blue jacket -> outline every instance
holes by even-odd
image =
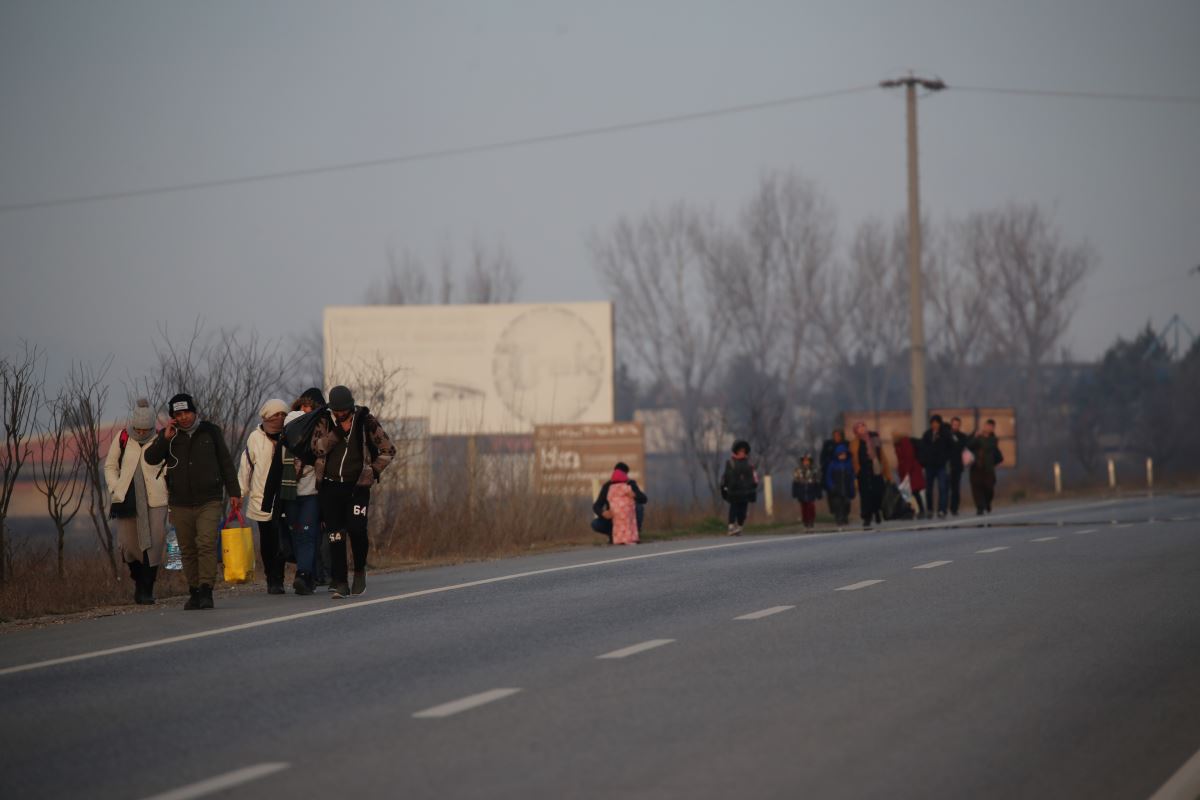
[[[825,484],[831,495],[843,496],[849,499],[855,498],[855,478],[852,462],[848,458],[843,461],[835,460],[830,463],[827,470]]]

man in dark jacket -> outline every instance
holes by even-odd
[[[970,437],[967,445],[974,455],[974,460],[970,468],[970,482],[977,515],[991,514],[996,480],[996,467],[1003,462],[1003,455],[1000,450],[998,438],[995,433],[995,420],[987,419],[982,433],[978,432]]]
[[[968,439],[967,435],[961,430],[962,420],[956,416],[951,419],[949,436],[950,440],[949,499],[949,511],[952,516],[957,516],[959,511],[961,498],[961,481],[964,469],[963,462],[963,455]]]
[[[218,537],[221,525],[224,495],[228,493],[232,512],[240,513],[241,489],[222,430],[215,424],[199,419],[193,397],[181,392],[172,397],[168,405],[171,420],[146,449],[144,455],[146,463],[153,465],[165,462],[170,511],[180,548],[184,574],[188,584],[190,597],[184,606],[186,610],[209,609],[214,607],[212,591],[216,581]]]
[[[952,444],[946,428],[940,415],[935,414],[930,417],[930,428],[923,434],[921,452],[925,460],[926,498],[926,507],[931,515],[934,511],[933,498],[936,484],[938,499],[937,512],[938,518],[944,518],[947,514],[949,504],[948,489],[949,468],[951,456]]]
[[[395,456],[395,449],[381,425],[365,406],[356,406],[350,388],[336,385],[330,391],[328,405],[315,424],[312,436],[312,448],[315,456],[314,473],[316,478],[321,520],[330,545],[332,598],[340,599],[365,593],[365,574],[368,549],[368,510],[371,487]],[[353,587],[349,584],[345,541],[349,538],[354,560]]]
[[[727,461],[722,477],[720,489],[722,498],[730,504],[728,530],[728,536],[741,536],[747,517],[749,503],[757,502],[758,475],[754,466],[749,460],[750,445],[747,441],[739,440],[732,445],[732,458]]]
[[[607,536],[611,543],[613,527],[607,499],[609,489],[612,484],[612,479],[603,484],[593,505],[595,516],[591,524],[592,529],[597,533]],[[644,517],[644,507],[648,500],[647,495],[641,490],[636,481],[631,478],[626,481],[634,494],[638,531],[642,529]],[[625,462],[618,462],[614,467],[614,472],[622,472],[628,475],[630,468]]]
[[[829,466],[836,458],[836,449],[839,445],[846,444],[844,429],[837,428],[832,431],[832,436],[823,443],[819,458],[819,468],[822,476],[827,475]],[[835,514],[833,497],[829,495],[828,502],[830,513]]]

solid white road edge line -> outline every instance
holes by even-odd
[[[144,799],[147,800],[189,800],[238,786],[288,768],[291,764],[284,762],[268,762],[236,770]]]
[[[1009,549],[1009,546],[997,546],[989,548],[983,549],[976,551],[977,554],[986,554],[998,552]]]
[[[519,688],[497,688],[438,705],[413,714],[413,718],[443,718],[508,697],[521,691]]]
[[[939,561],[935,561],[915,566],[911,569],[930,569],[939,567],[953,563],[951,560],[941,560]]]
[[[883,579],[874,579],[872,580],[867,580],[834,589],[836,591],[854,591],[885,582]]]
[[[1161,787],[1148,800],[1193,800],[1200,795],[1200,751],[1198,751]]]
[[[39,661],[0,669],[1,676],[70,663],[220,635],[326,614],[344,612],[375,605],[539,575],[640,560],[736,547],[786,542],[807,541],[813,536],[835,536],[847,534],[830,532],[826,534],[800,534],[759,539],[742,539],[738,541],[644,554],[527,571],[418,591],[334,605],[325,608],[268,618],[230,626]],[[1115,504],[1117,499],[1056,507],[1043,512],[1034,510],[1013,512],[990,516],[989,521],[1041,513],[1060,513]],[[957,524],[954,520],[943,523],[916,525],[887,529],[886,533],[915,530],[919,527],[946,527]]]
[[[669,644],[674,642],[674,639],[654,639],[610,652],[596,657],[599,659],[620,659]]]
[[[1056,536],[1049,536],[1045,537],[1035,538],[1028,541],[1035,542],[1044,542],[1053,541],[1059,538]]]
[[[795,605],[783,605],[769,608],[745,614],[734,618],[734,620],[755,620],[787,611],[795,608]]]

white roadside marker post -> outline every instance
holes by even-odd
[[[1147,488],[1152,491],[1153,489],[1154,478],[1153,467],[1153,459],[1148,457],[1146,460],[1146,474]]]
[[[773,485],[772,476],[769,474],[763,477],[764,499],[766,516],[769,520],[773,520],[773,514],[774,510],[773,501]]]
[[[1062,494],[1062,482],[1061,467],[1058,461],[1053,463],[1053,471],[1055,494]]]
[[[1114,459],[1110,457],[1107,461],[1109,487],[1112,491],[1116,489],[1116,476]]]

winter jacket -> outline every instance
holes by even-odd
[[[141,468],[146,486],[147,504],[149,508],[158,508],[168,505],[168,492],[161,467],[149,465],[142,459],[144,447],[131,437],[127,439],[123,457],[121,454],[120,433],[113,439],[107,454],[104,466],[105,482],[109,495],[109,502],[119,504],[124,501],[133,481],[135,469]]]
[[[897,472],[901,482],[906,476],[909,480],[910,487],[913,492],[923,491],[926,486],[925,476],[917,457],[915,440],[910,437],[903,437],[894,443],[897,462]]]
[[[963,432],[950,429],[948,433],[950,444],[950,469],[952,473],[960,473],[963,469],[963,453],[966,448],[969,437]]]
[[[932,428],[926,430],[922,437],[922,445],[921,450],[922,464],[926,469],[937,470],[946,468],[949,464],[952,454],[952,441],[949,435],[949,428],[941,426],[935,435]]]
[[[970,468],[973,474],[978,474],[994,476],[996,467],[1003,462],[1003,456],[999,448],[997,436],[993,435],[970,436],[967,447],[975,454],[975,459]]]
[[[721,495],[727,502],[734,503],[746,502],[753,503],[757,501],[758,478],[753,465],[745,458],[731,458],[726,463],[721,483]]]
[[[144,450],[144,459],[148,464],[155,465],[166,462],[165,476],[170,506],[195,507],[214,501],[222,502],[226,493],[231,497],[241,497],[241,491],[229,451],[220,428],[212,423],[201,420],[191,435],[177,428],[175,436],[169,440],[161,433]]]
[[[315,457],[314,474],[318,483],[323,479],[344,483],[353,482],[360,486],[371,486],[395,456],[395,448],[377,419],[363,406],[356,406],[352,416],[353,422],[349,432],[344,432],[328,410],[322,413],[315,426],[312,438],[312,447]],[[362,465],[356,470],[346,470],[349,464]]]
[[[876,444],[877,434],[871,432],[868,437],[872,440],[870,444],[866,441],[855,438],[850,444],[851,461],[855,475],[864,480],[878,474],[886,481],[892,481],[891,469],[882,446]],[[879,470],[877,474],[870,458],[868,447],[872,447],[876,450],[879,463]]]
[[[602,517],[604,511],[609,510],[608,493],[613,483],[612,481],[606,481],[602,486],[596,500],[593,505],[593,510],[596,517]],[[635,480],[630,479],[626,482],[630,488],[634,497],[635,505],[643,505],[648,503],[648,498],[640,488]]]
[[[829,466],[826,472],[825,485],[831,496],[841,496],[852,500],[856,495],[854,470],[852,462],[848,459],[841,461],[835,459]]]
[[[819,458],[819,469],[821,475],[825,475],[827,471],[829,464],[836,460],[836,449],[839,444],[849,446],[843,435],[842,442],[835,441],[832,437],[823,443]]]
[[[793,498],[800,502],[814,502],[822,497],[822,480],[817,468],[810,463],[809,465],[802,464],[795,469],[793,473],[792,494]]]
[[[268,476],[275,447],[284,445],[271,440],[260,427],[253,430],[248,438],[246,447],[241,456],[238,473],[239,484],[244,498],[243,513],[247,518],[257,521],[269,521],[274,517],[276,508],[281,501],[277,495],[271,511],[262,511],[262,505]]]

